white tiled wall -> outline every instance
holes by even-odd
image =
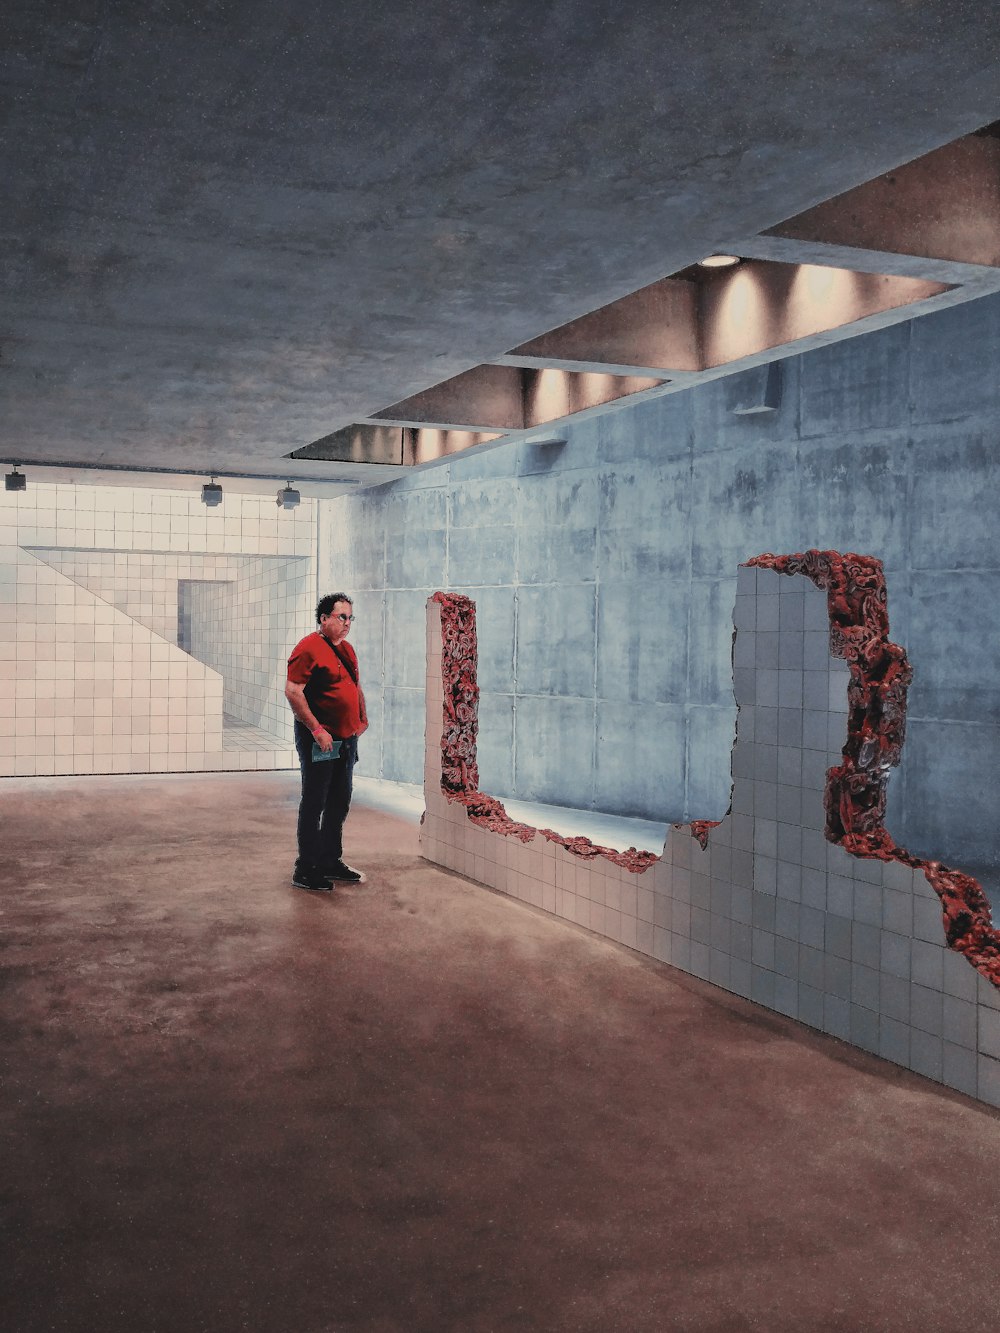
[[[220,673],[177,647],[177,581],[184,578],[227,580],[247,595],[243,643],[251,644],[254,677],[283,675],[284,663],[311,597],[316,505],[307,501],[294,511],[279,510],[272,500],[227,493],[221,508],[208,510],[198,493],[32,483],[24,493],[0,493],[0,775],[164,771],[295,766],[293,749],[228,747],[223,730],[223,679]],[[274,689],[256,712],[257,723],[285,740],[284,723]],[[288,596],[295,612],[267,602]],[[295,622],[290,640],[285,633],[288,618]]]
[[[736,605],[735,686],[739,710],[731,809],[703,850],[684,825],[670,829],[662,857],[643,874],[629,873],[603,857],[586,860],[537,835],[527,844],[478,827],[440,791],[442,711],[440,607],[429,602],[423,854],[429,859],[961,1091],[1000,1107],[1000,992],[945,944],[939,899],[919,869],[852,856],[826,840],[823,795],[827,768],[838,762],[846,734],[847,665],[829,656],[826,596],[805,579],[741,567]]]
[[[224,710],[292,746],[293,719],[284,696],[287,656],[291,648],[311,627],[315,602],[312,562],[302,556],[287,560],[267,557],[246,560],[231,585],[203,584],[192,587],[191,652],[224,676]]]
[[[243,557],[148,552],[76,550],[63,548],[31,547],[32,553],[169,642],[178,643],[178,588],[181,580],[233,581],[247,562]]]

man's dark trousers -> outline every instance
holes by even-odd
[[[353,770],[357,757],[357,737],[341,740],[339,757],[320,761],[312,759],[314,737],[301,722],[295,721],[295,741],[302,777],[302,790],[297,827],[299,867],[303,869],[329,869],[342,859],[342,831],[351,804],[353,781]]]

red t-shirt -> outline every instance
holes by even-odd
[[[288,660],[288,680],[304,687],[305,697],[314,716],[334,737],[343,739],[359,734],[367,721],[359,686],[327,639],[318,632],[312,632],[296,645]],[[338,647],[358,674],[358,660],[353,647],[344,640]]]

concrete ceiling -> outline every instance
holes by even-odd
[[[287,454],[602,306],[1000,117],[1000,29],[990,0],[747,0],[723,7],[687,0],[621,5],[585,0],[434,0],[349,4],[334,0],[7,0],[2,13],[0,376],[0,458],[34,463],[322,478],[365,476],[365,465],[286,459]]]

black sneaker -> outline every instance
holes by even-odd
[[[319,872],[322,878],[329,883],[330,881],[359,883],[363,878],[362,873],[349,866],[340,859],[330,866]]]
[[[302,867],[297,862],[292,874],[292,883],[293,887],[316,892],[332,892],[330,878],[323,875],[315,869]]]

